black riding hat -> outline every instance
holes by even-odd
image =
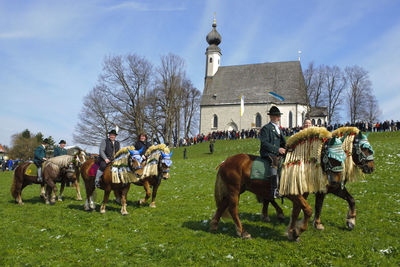
[[[114,130],[109,131],[108,134],[110,135],[111,134],[118,135],[116,131],[117,130],[112,129]]]
[[[58,143],[61,144],[66,144],[66,141],[64,140],[62,140]]]
[[[284,113],[281,113],[279,109],[277,108],[279,107],[273,106],[272,106],[267,114],[268,115],[272,115],[279,116],[283,114]]]
[[[48,138],[45,138],[42,142],[42,144],[49,144],[49,142]]]

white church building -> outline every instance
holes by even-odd
[[[209,45],[206,51],[206,62],[205,83],[200,106],[200,133],[207,134],[213,131],[259,129],[269,121],[268,111],[272,105],[277,106],[283,114],[281,120],[281,127],[292,127],[301,126],[307,113],[307,105],[305,91],[305,83],[300,61],[279,62],[228,66],[220,66],[221,56],[221,50],[218,46],[222,39],[216,28],[215,19],[211,31],[206,38]],[[244,97],[244,112],[240,117],[241,103],[240,96]],[[273,92],[283,97],[284,101],[278,100],[268,92]],[[325,123],[326,117],[318,117],[320,124]],[[316,125],[318,118],[313,118]]]

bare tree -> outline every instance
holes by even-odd
[[[361,67],[356,65],[351,67],[346,67],[345,71],[349,84],[349,89],[347,95],[348,110],[350,117],[351,124],[366,117],[367,112],[367,105],[365,105],[367,102],[370,95],[371,97],[371,83],[368,76],[368,72]]]
[[[339,121],[339,115],[338,111],[339,111],[343,103],[343,99],[342,94],[344,92],[347,83],[346,78],[342,70],[337,66],[329,67],[331,66],[325,66],[325,75],[324,96],[328,109],[327,119],[329,125],[334,120]]]
[[[180,124],[177,116],[178,112],[177,111],[180,107],[180,103],[178,103],[180,99],[182,87],[182,83],[185,77],[184,64],[183,59],[171,53],[161,57],[161,63],[157,70],[156,88],[158,99],[158,103],[161,110],[162,121],[163,139],[166,142],[171,143],[173,137],[173,133],[176,123]],[[177,139],[179,136],[179,130],[178,134]]]
[[[152,68],[152,64],[143,57],[133,54],[129,54],[125,56],[110,56],[105,59],[103,67],[103,71],[99,79],[104,89],[107,100],[114,111],[113,121],[121,130],[122,141],[126,141],[133,142],[136,136],[141,132],[145,130],[145,109],[147,98],[147,92],[152,81],[153,75]]]
[[[75,128],[75,133],[73,134],[73,138],[74,142],[81,144],[92,146],[98,146],[103,138],[107,138],[107,133],[114,127],[112,123],[113,111],[109,104],[104,95],[104,89],[100,86],[96,86],[84,97],[84,101],[82,109],[79,115],[79,120]]]
[[[200,99],[201,95],[200,91],[196,89],[193,85],[190,80],[184,80],[183,85],[184,92],[182,93],[184,94],[183,99],[183,110],[184,136],[185,138],[189,137],[189,134],[192,133],[193,120],[195,120],[195,114],[198,112],[199,108]]]
[[[375,96],[371,94],[367,96],[366,106],[365,104],[366,111],[365,116],[365,120],[372,123],[378,121],[380,116],[381,116],[381,110],[380,110],[378,102]]]

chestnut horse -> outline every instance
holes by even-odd
[[[219,168],[217,175],[215,186],[215,198],[217,209],[210,223],[210,230],[217,230],[219,221],[224,212],[228,211],[234,222],[236,227],[236,231],[238,236],[244,239],[251,238],[251,235],[243,228],[238,215],[238,207],[240,194],[246,191],[254,193],[260,199],[272,201],[271,194],[271,184],[269,180],[256,180],[250,179],[252,165],[257,156],[246,154],[238,154],[228,158],[218,166]],[[293,206],[291,220],[288,231],[288,236],[289,240],[297,240],[301,233],[307,230],[309,220],[312,215],[312,210],[303,195],[289,195],[284,196],[293,202]],[[327,150],[334,138],[324,142],[321,156],[321,166],[324,172],[328,175],[330,180],[335,181],[340,181],[342,174],[341,172],[333,171],[331,167],[335,168],[342,166],[341,162],[329,157],[327,162],[323,162],[322,158],[328,154]],[[299,214],[303,209],[304,217],[301,223],[296,224]]]
[[[37,176],[29,176],[25,174],[28,167],[32,162],[25,162],[21,164],[15,169],[11,191],[12,196],[18,204],[23,205],[21,195],[23,188],[33,183],[43,185],[47,185],[46,196],[45,198],[46,204],[55,204],[55,195],[57,192],[57,188],[56,183],[57,179],[61,179],[76,180],[79,174],[79,164],[80,160],[79,157],[81,150],[73,156],[66,155],[55,157],[47,160],[43,165],[43,182],[37,182]],[[50,194],[53,192],[51,199],[50,198]]]
[[[324,199],[326,194],[331,193],[347,201],[349,206],[349,210],[346,217],[346,224],[349,230],[354,229],[356,216],[355,201],[351,194],[348,191],[345,186],[347,182],[352,180],[355,173],[351,171],[352,165],[358,168],[364,173],[369,174],[373,172],[374,168],[373,151],[371,146],[365,142],[366,138],[356,127],[342,127],[333,132],[333,136],[339,137],[343,137],[344,134],[348,134],[345,138],[344,149],[348,157],[345,164],[345,180],[342,179],[340,183],[332,183],[327,186],[327,192],[317,192],[316,195],[315,204],[314,227],[319,230],[324,230],[324,226],[321,222],[321,215]],[[278,204],[273,200],[263,199],[263,206],[262,213],[264,218],[268,217],[268,206],[270,202],[274,207]],[[350,144],[346,143],[350,141]]]
[[[127,215],[128,213],[126,207],[127,194],[130,187],[130,183],[112,183],[112,163],[109,163],[105,169],[103,173],[103,178],[100,182],[101,187],[100,188],[104,190],[104,195],[103,202],[100,209],[100,213],[104,214],[106,211],[106,205],[108,201],[110,193],[112,190],[120,192],[122,202],[121,215]],[[81,174],[85,184],[86,194],[86,201],[84,205],[85,211],[95,210],[95,204],[93,198],[93,194],[95,190],[95,176],[90,176],[89,171],[92,166],[96,160],[94,159],[89,159],[82,165],[81,170]],[[139,178],[142,174],[143,170],[141,166],[142,159],[138,151],[134,150],[128,157],[128,166],[133,173]]]
[[[145,198],[138,201],[138,204],[141,205],[146,204],[151,195],[152,199],[151,200],[150,207],[154,208],[156,207],[155,202],[157,191],[160,185],[162,180],[168,180],[169,176],[170,167],[172,163],[171,158],[173,152],[166,154],[160,151],[155,153],[160,153],[157,162],[157,175],[145,175],[144,173],[139,181],[132,183],[138,186],[143,186],[146,193]],[[120,204],[121,196],[121,192],[117,191],[114,191],[116,197],[116,201]],[[146,162],[143,162],[142,165],[143,169],[146,165]],[[153,189],[151,193],[151,189],[150,191],[151,186]]]
[[[79,180],[79,171],[75,180],[69,180],[64,177],[63,178],[60,182],[61,182],[60,192],[58,196],[57,197],[58,201],[63,201],[62,196],[63,198],[63,193],[65,186],[66,182],[70,182],[75,185],[73,186],[76,188],[77,194],[76,200],[81,201],[82,199],[80,191]],[[81,150],[77,152],[78,158],[78,162],[79,168],[86,160],[86,153],[82,150]],[[40,197],[44,199],[45,199],[46,194],[45,191],[45,186],[43,183],[41,186],[41,190]]]

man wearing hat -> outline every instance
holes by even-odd
[[[34,152],[34,157],[33,161],[36,166],[37,166],[38,170],[38,175],[37,182],[41,183],[43,181],[42,174],[42,163],[47,160],[46,155],[46,149],[49,143],[48,139],[47,138],[42,141],[42,144],[37,147]]]
[[[116,130],[112,130],[108,133],[109,137],[108,138],[103,140],[100,145],[99,154],[100,166],[98,170],[97,170],[95,182],[96,187],[100,188],[100,180],[103,173],[108,163],[109,163],[114,160],[114,157],[116,153],[120,150],[120,144],[119,142],[115,140],[117,135],[117,134]]]
[[[276,106],[272,106],[267,114],[270,116],[270,122],[262,127],[260,131],[260,156],[266,159],[270,162],[271,166],[271,194],[272,198],[279,197],[278,185],[279,181],[278,167],[279,157],[284,155],[286,152],[285,148],[286,144],[285,138],[283,132],[280,128],[279,122],[282,114]]]
[[[59,143],[59,147],[58,145],[54,150],[54,157],[60,156],[63,155],[67,155],[67,150],[65,148],[66,142],[65,140],[61,140]]]

